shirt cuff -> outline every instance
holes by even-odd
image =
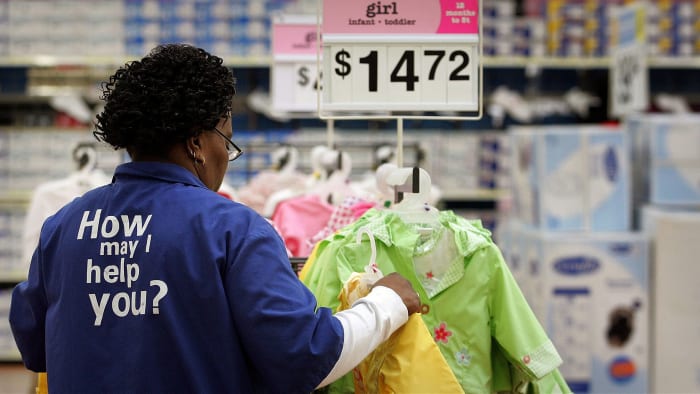
[[[406,323],[409,317],[408,310],[400,296],[396,292],[389,288],[384,286],[377,286],[372,288],[371,292],[366,296],[353,303],[353,307],[358,304],[364,302],[371,302],[377,304],[386,314],[386,316],[389,320],[389,332],[384,338],[384,340],[388,339],[391,334]]]
[[[562,360],[552,342],[548,340],[543,344],[529,353],[521,356],[521,361],[525,368],[529,369],[534,376],[539,379],[546,375],[562,364]]]

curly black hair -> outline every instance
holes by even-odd
[[[230,69],[223,65],[223,60],[200,48],[185,44],[167,44],[156,47],[145,57],[139,61],[132,61],[119,68],[107,81],[102,83],[102,98],[105,102],[104,109],[97,116],[93,134],[98,141],[106,142],[116,149],[126,148],[129,153],[136,152],[143,154],[162,155],[171,146],[215,127],[222,117],[230,116],[233,97],[235,93],[235,79]]]

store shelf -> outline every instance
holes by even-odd
[[[483,65],[486,67],[498,68],[515,67],[531,67],[550,68],[573,69],[608,68],[611,64],[611,57],[581,57],[577,58],[555,57],[506,57],[503,56],[499,57],[484,57]],[[700,68],[700,56],[693,57],[653,57],[649,58],[648,66],[651,68]]]
[[[610,66],[610,57],[556,57],[548,56],[536,57],[514,56],[483,56],[483,67],[503,68],[508,67],[522,67],[535,66],[545,68],[576,68],[580,69],[595,68],[606,68]],[[53,56],[35,55],[33,56],[0,56],[0,67],[45,67],[78,65],[85,66],[120,66],[129,61],[139,59],[134,56]],[[649,62],[649,68],[700,68],[700,56],[692,57],[650,57]],[[268,56],[223,56],[225,64],[234,67],[270,67],[273,60]]]
[[[5,271],[3,270],[0,274],[0,284],[15,284],[23,281],[27,279],[27,270],[23,269],[22,271],[18,270],[13,270]]]
[[[700,68],[700,56],[695,56],[693,57],[685,57],[681,58],[675,57],[660,57],[650,58],[649,62],[649,66],[653,68]]]
[[[31,56],[0,56],[0,66],[7,67],[44,67],[67,66],[111,66],[113,67],[120,66],[130,61],[139,59],[141,57],[131,56],[60,56],[35,55]],[[223,56],[224,63],[231,66],[246,67],[268,67],[271,63],[269,56]]]
[[[21,362],[22,360],[21,355],[18,350],[17,352],[10,353],[6,354],[0,354],[0,363],[14,363]]]
[[[24,207],[29,204],[32,195],[32,191],[25,191],[11,190],[9,191],[4,191],[0,192],[0,205],[7,206],[11,206]]]
[[[446,201],[490,201],[497,200],[507,194],[507,190],[491,189],[471,189],[467,190],[447,190],[442,192],[441,200]]]

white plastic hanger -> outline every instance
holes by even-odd
[[[370,242],[370,247],[371,251],[370,260],[367,265],[365,269],[368,273],[379,272],[376,262],[376,257],[377,253],[376,248],[376,243],[373,232],[366,226],[362,226],[358,231],[356,238],[356,243],[361,244],[363,235],[367,235]]]
[[[77,166],[79,171],[84,172],[89,172],[93,170],[97,167],[97,150],[95,144],[91,143],[80,143],[73,149],[73,158]]]
[[[434,207],[429,204],[431,193],[431,180],[429,174],[424,169],[417,167],[405,167],[386,171],[386,184],[394,189],[394,205],[391,210],[396,212],[405,223],[416,223],[425,225],[431,228],[434,228],[439,225],[439,211]]]
[[[383,277],[383,274],[376,263],[376,256],[377,254],[375,237],[371,230],[367,226],[363,226],[358,231],[356,239],[356,243],[359,244],[362,242],[362,237],[366,234],[370,242],[370,249],[371,251],[370,260],[366,266],[365,264],[365,275],[362,276],[361,283],[367,287],[367,293],[371,288],[371,287],[375,282]]]
[[[299,152],[295,147],[289,146],[283,146],[274,150],[271,154],[271,158],[274,164],[273,165],[275,169],[281,173],[292,173],[297,170]]]
[[[322,154],[320,161],[321,165],[327,174],[327,178],[323,179],[311,188],[309,192],[316,195],[320,196],[322,200],[335,204],[341,203],[345,197],[355,194],[348,184],[349,177],[352,170],[352,160],[347,152],[329,149]]]

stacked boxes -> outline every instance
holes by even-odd
[[[471,218],[478,217],[486,228],[491,229],[497,227],[499,219],[493,204],[489,206],[488,201],[497,201],[509,187],[509,137],[502,131],[481,131],[473,133],[433,131],[419,140],[434,142],[427,150],[432,153],[427,169],[431,175],[432,184],[440,188],[444,201],[472,201],[471,207],[450,207],[456,214]]]
[[[560,370],[575,393],[647,393],[648,371],[648,320],[649,310],[648,285],[648,248],[646,239],[640,234],[622,233],[575,235],[577,234],[549,233],[530,234],[536,252],[531,254],[529,264],[537,267],[532,271],[540,274],[534,294],[545,298],[535,302],[547,330],[565,362]]]
[[[525,4],[529,14],[538,12],[545,17],[547,28],[547,54],[554,56],[574,57],[585,56],[608,56],[615,39],[615,33],[610,31],[610,13],[614,7],[630,3],[630,0],[614,0],[610,1],[594,0],[556,0],[547,2],[531,1]],[[645,2],[646,19],[645,28],[650,56],[688,57],[700,54],[700,2],[696,0],[662,0]]]
[[[125,1],[126,48],[129,55],[141,55],[157,44],[171,42],[188,42],[223,56],[229,55],[236,56],[266,56],[269,52],[269,25],[268,10],[265,2],[223,0],[198,2],[181,0],[172,1],[150,0],[134,1]]]
[[[483,53],[488,56],[543,56],[545,52],[545,26],[543,18],[529,17],[525,18],[516,16],[516,5],[514,0],[500,0],[496,1],[483,2],[482,6],[483,20]]]
[[[694,280],[698,273],[696,261],[699,251],[697,239],[700,228],[700,159],[697,152],[700,147],[700,115],[638,114],[627,119],[626,126],[634,142],[633,156],[637,173],[635,177],[635,205],[640,229],[647,233],[653,245],[652,268],[653,276],[651,326],[653,330],[652,353],[653,366],[652,387],[653,392],[698,392],[700,388],[700,360],[695,352],[687,351],[688,344],[696,343],[700,338],[700,328],[697,298],[700,294]]]
[[[53,1],[49,0],[0,0],[0,56],[23,56],[44,55],[67,56],[140,56],[157,44],[169,42],[188,42],[223,56],[268,56],[270,51],[270,16],[278,11],[307,12],[316,13],[317,0],[109,0],[93,1],[86,7],[86,0]],[[526,17],[517,15],[516,0],[492,0],[483,2],[483,49],[486,56],[607,56],[610,45],[610,8],[630,0],[580,0],[526,1],[523,6]],[[691,56],[700,54],[700,0],[662,0],[647,2],[647,30],[651,56]]]
[[[651,56],[692,56],[700,53],[696,45],[700,37],[700,28],[697,24],[700,5],[697,1],[681,0],[663,0],[661,1],[649,2],[647,10],[647,24],[649,51]]]
[[[124,26],[122,22],[122,2],[101,1],[91,2],[88,8],[83,1],[37,1],[7,1],[6,10],[8,50],[7,55],[13,56],[42,55],[71,56],[88,55],[92,56],[107,55],[124,55]]]
[[[629,228],[631,206],[630,201],[629,171],[627,151],[628,141],[620,128],[599,126],[548,126],[544,127],[516,127],[511,129],[512,171],[512,187],[516,217],[526,225],[550,231],[625,231]]]
[[[496,131],[482,131],[474,133],[460,133],[432,131],[426,135],[425,141],[434,141],[433,145],[428,147],[433,154],[430,160],[429,170],[433,184],[439,186],[446,196],[465,195],[472,193],[472,197],[479,195],[494,195],[509,187],[508,169],[509,163],[508,149],[509,139],[505,133]]]
[[[498,1],[483,2],[482,7],[482,13],[483,49],[484,55],[495,56],[512,56],[514,51],[514,44],[512,40],[514,27],[516,3],[512,0],[496,0]]]
[[[627,117],[625,125],[633,142],[632,147],[632,159],[635,166],[634,186],[635,206],[640,207],[648,203],[663,206],[700,207],[700,151],[700,115],[639,114]]]
[[[547,2],[546,12],[547,34],[548,39],[547,44],[548,54],[554,56],[574,57],[591,56],[607,56],[609,47],[609,33],[608,29],[610,25],[609,14],[610,9],[621,1],[575,0],[567,1],[557,0]]]
[[[293,4],[292,0],[208,0],[204,1],[186,0],[112,0],[91,1],[88,8],[85,0],[54,1],[49,0],[0,0],[0,56],[28,56],[41,55],[64,56],[141,56],[158,44],[173,42],[185,42],[197,45],[221,56],[268,56],[270,49],[270,15]]]
[[[565,361],[560,370],[575,393],[638,393],[648,391],[648,320],[649,308],[648,285],[648,242],[644,234],[630,232],[631,201],[629,167],[629,140],[622,127],[586,126],[516,127],[509,130],[511,138],[513,217],[500,231],[503,235],[500,245],[517,281],[533,310],[544,326]]]
[[[653,254],[652,321],[651,327],[653,336],[652,346],[651,393],[693,393],[700,392],[700,354],[691,350],[700,339],[700,305],[697,301],[700,296],[700,289],[697,285],[697,278],[700,273],[700,267],[695,262],[700,254],[700,245],[697,241],[700,230],[700,212],[691,212],[674,209],[654,207],[645,207],[644,212],[646,229],[653,238],[654,242]]]
[[[649,371],[648,345],[649,283],[647,240],[643,235],[623,232],[582,234],[540,231],[510,223],[508,238],[500,242],[512,271],[531,307],[544,326],[564,361],[560,370],[575,393],[646,393]]]
[[[513,50],[515,56],[534,57],[541,57],[546,55],[546,28],[544,20],[540,18],[528,17],[520,17],[515,19],[514,24],[513,37],[505,41],[512,41],[514,46]]]

